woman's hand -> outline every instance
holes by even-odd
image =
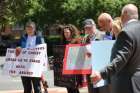
[[[21,47],[17,47],[16,50],[16,54],[15,52],[16,56],[19,56],[21,52],[22,48]]]
[[[86,52],[85,56],[89,58],[91,58],[92,55],[91,52]]]

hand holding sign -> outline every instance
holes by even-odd
[[[63,70],[63,74],[90,74],[91,72],[91,56],[92,56],[88,49],[88,47],[91,45],[85,44],[70,44],[66,46],[65,56],[64,59]]]
[[[26,48],[19,48],[19,47],[15,49],[12,49],[8,48],[7,51],[5,59],[5,63],[4,65],[3,72],[5,75],[16,76],[21,76],[36,77],[40,77],[42,73],[42,71],[44,71],[45,66],[42,65],[45,64],[47,65],[47,49],[46,44],[41,44],[33,48],[28,49]]]
[[[91,78],[91,82],[92,80],[94,84],[97,84],[102,78],[99,72],[97,71],[92,71],[92,73],[90,77]]]
[[[18,56],[19,56],[21,52],[22,48],[21,47],[17,47],[15,52],[17,53],[15,53],[17,57]]]
[[[90,52],[86,52],[85,56],[87,57],[85,58],[91,58],[92,54]]]

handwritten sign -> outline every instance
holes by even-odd
[[[36,77],[41,77],[42,71],[44,71],[45,67],[47,68],[47,53],[46,44],[42,44],[40,45],[39,45],[33,48],[23,48],[19,56],[16,57],[15,53],[15,49],[12,49],[8,48],[7,51],[5,60],[4,69],[3,68],[4,74],[7,74],[13,76],[21,76]]]
[[[66,46],[64,61],[63,68],[63,74],[90,74],[91,72],[91,57],[89,57],[85,54],[88,52],[88,48],[86,47],[89,45],[83,44],[70,44]]]

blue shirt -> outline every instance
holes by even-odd
[[[22,36],[22,38],[20,39],[20,42],[17,45],[23,48],[26,48],[26,46],[29,47],[31,46],[31,47],[34,47],[36,45],[44,43],[44,41],[41,36],[35,35],[35,37],[32,38],[32,39],[29,38],[29,41],[27,40],[28,39],[28,35],[24,35],[24,36]],[[27,41],[28,41],[28,44],[27,44]],[[31,42],[31,45],[29,44]],[[33,39],[33,41],[32,40]],[[34,39],[33,38],[34,38]],[[31,41],[30,40],[31,40]]]
[[[36,46],[36,36],[29,36],[27,37],[26,48],[32,48]]]

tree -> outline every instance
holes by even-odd
[[[110,13],[113,17],[120,16],[121,10],[121,9],[125,4],[130,3],[131,3],[131,0],[68,0],[68,2],[66,2],[63,4],[63,8],[65,9],[64,13],[68,15],[67,17],[66,15],[66,20],[69,20],[69,22],[73,22],[72,21],[76,23],[74,24],[81,25],[82,21],[87,18],[92,18],[96,21],[97,21],[97,17],[98,17],[100,13],[105,12]]]
[[[36,22],[39,27],[42,28],[44,27],[44,24],[51,25],[56,23],[63,24],[71,23],[81,27],[83,20],[87,19],[88,18],[93,18],[96,22],[98,17],[100,13],[105,12],[107,12],[111,14],[113,18],[119,16],[120,16],[121,10],[124,5],[128,3],[133,3],[137,5],[140,9],[140,1],[138,0],[21,0],[1,0],[0,3],[0,10],[3,10],[2,14],[0,14],[0,24],[5,23],[9,23],[13,24],[17,22],[19,22],[24,23],[30,19]]]
[[[0,4],[0,8],[3,8],[0,10],[4,11],[2,12],[2,16],[1,19],[0,24],[8,24],[6,23],[11,24],[13,24],[22,20],[33,15],[39,11],[43,10],[43,7],[41,5],[42,1],[41,3],[40,0],[21,0],[23,1],[19,0],[2,0]]]
[[[126,4],[131,2],[131,0],[43,0],[44,4],[43,7],[45,8],[44,11],[41,11],[32,16],[32,19],[37,20],[38,20],[37,23],[39,23],[42,27],[44,23],[45,24],[49,24],[50,25],[55,23],[66,24],[70,23],[74,24],[78,26],[81,26],[83,20],[85,20],[87,18],[92,18],[96,21],[99,14],[103,12],[107,12],[111,14],[113,17],[120,16],[122,6],[124,6]]]

